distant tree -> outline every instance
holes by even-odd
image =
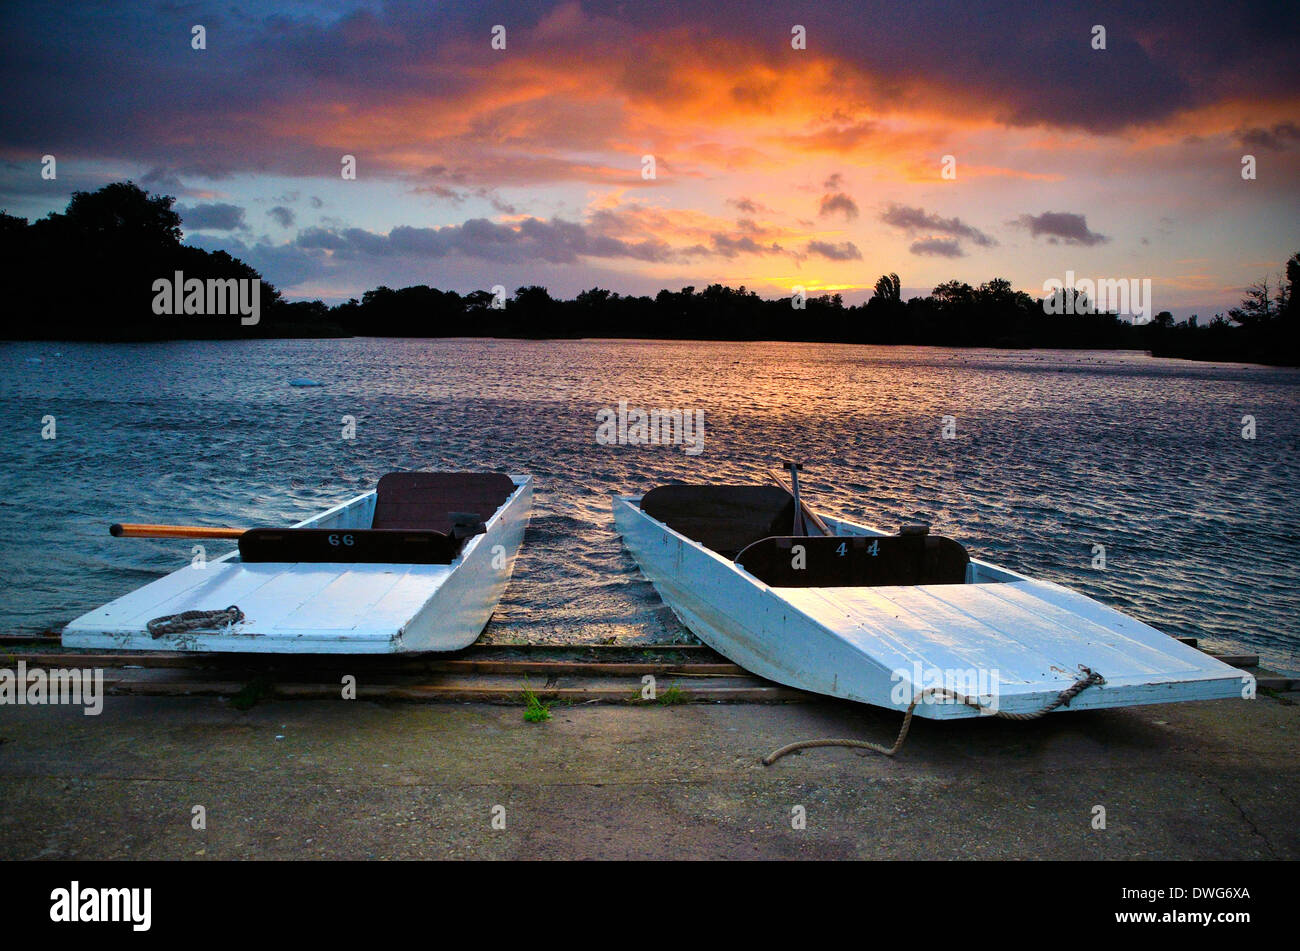
[[[507,327],[525,336],[566,336],[570,329],[561,318],[563,311],[557,302],[551,297],[547,288],[539,285],[520,286],[508,305],[506,315]]]
[[[469,293],[464,297],[466,311],[472,313],[478,313],[490,309],[495,299],[494,295],[488,291],[482,290],[477,290]]]
[[[995,278],[980,285],[977,292],[980,297],[989,301],[1007,301],[1013,296],[1012,284],[1007,279]]]
[[[1265,278],[1248,286],[1240,307],[1229,309],[1228,316],[1242,326],[1251,327],[1269,323],[1277,314],[1276,301],[1270,288],[1269,278]]]
[[[973,301],[975,293],[973,288],[969,284],[955,280],[940,284],[934,288],[932,295],[942,307],[955,309],[968,307]]]
[[[1294,328],[1300,328],[1300,286],[1300,253],[1292,255],[1285,265],[1286,294],[1281,312],[1288,324]]]
[[[1287,263],[1287,271],[1277,279],[1277,289],[1274,296],[1275,306],[1275,316],[1280,318],[1291,310],[1291,300],[1294,289],[1295,278],[1293,266],[1294,260]]]
[[[1055,291],[1041,302],[1043,312],[1056,315],[1070,315],[1091,314],[1095,308],[1085,292],[1073,287],[1064,287]]]
[[[872,299],[878,299],[887,304],[901,302],[901,284],[899,276],[895,273],[881,276],[876,282]]]
[[[68,226],[86,236],[110,238],[137,246],[172,247],[179,245],[181,236],[181,217],[173,209],[175,197],[149,194],[130,181],[108,184],[95,192],[75,191],[62,217]]]
[[[0,216],[0,265],[10,287],[17,288],[9,302],[11,315],[0,332],[9,337],[106,340],[188,338],[220,338],[285,335],[285,322],[294,323],[293,335],[339,334],[338,318],[323,319],[323,306],[307,302],[287,312],[279,291],[249,265],[223,251],[210,251],[181,243],[181,221],[172,196],[151,195],[130,181],[112,183],[92,192],[74,191],[65,209],[31,222],[7,214]],[[171,281],[178,271],[189,281],[257,280],[260,296],[257,323],[246,325],[229,313],[208,315],[155,313],[157,280]]]
[[[520,286],[516,291],[511,303],[527,310],[535,310],[540,311],[548,309],[554,302],[547,288],[538,285]]]
[[[611,298],[611,291],[597,287],[580,292],[574,301],[581,307],[587,309],[598,309],[604,306]],[[613,295],[616,300],[617,295]]]

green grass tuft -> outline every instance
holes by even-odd
[[[665,691],[659,695],[657,702],[661,705],[673,705],[687,703],[688,699],[686,695],[675,682]]]
[[[531,723],[543,722],[551,718],[550,705],[542,703],[533,690],[526,684],[521,692],[525,703],[524,720]]]

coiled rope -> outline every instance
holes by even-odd
[[[175,634],[193,630],[215,628],[231,625],[243,620],[245,616],[237,606],[232,605],[225,609],[204,611],[192,610],[173,615],[156,618],[147,623],[147,630],[155,639],[168,634]]]
[[[985,714],[1009,720],[1026,721],[1040,718],[1064,705],[1068,705],[1072,699],[1088,687],[1104,684],[1105,680],[1101,675],[1081,665],[1082,677],[1039,710],[1029,713],[1010,713],[994,710],[974,699],[960,695],[941,687],[928,688],[915,696],[907,710],[899,733],[893,745],[889,747],[867,741],[832,738],[796,742],[780,748],[762,758],[763,765],[770,765],[786,755],[804,749],[836,746],[865,749],[891,758],[901,749],[909,732],[915,709],[920,702],[928,696],[938,695],[974,708]]]

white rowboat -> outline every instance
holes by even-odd
[[[1149,626],[1068,588],[969,558],[959,544],[919,529],[898,536],[840,519],[817,517],[804,506],[807,532],[793,537],[794,498],[777,486],[665,486],[644,495],[613,498],[616,529],[645,574],[684,625],[713,649],[758,675],[794,688],[903,711],[920,696],[914,715],[937,719],[979,716],[981,710],[945,695],[944,689],[992,710],[1013,714],[1036,713],[1092,671],[1103,678],[1057,709],[1081,709],[1254,696],[1254,678]]]
[[[287,529],[254,529],[239,536],[240,549],[196,567],[186,566],[74,620],[62,633],[67,647],[143,650],[342,654],[376,654],[458,650],[472,644],[489,620],[508,583],[530,517],[532,477],[485,473],[390,473],[372,490]],[[244,617],[237,622],[154,637],[149,631],[150,622],[191,611],[218,612],[235,605]]]

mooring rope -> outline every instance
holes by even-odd
[[[780,748],[765,756],[761,762],[765,765],[770,765],[788,754],[804,749],[837,746],[865,749],[891,758],[900,750],[909,732],[915,709],[924,698],[931,695],[941,695],[996,717],[1019,721],[1035,720],[1068,703],[1089,686],[1105,684],[1104,677],[1081,665],[1082,677],[1039,710],[1029,713],[1009,713],[998,710],[992,710],[978,701],[940,687],[929,688],[916,695],[907,709],[899,734],[891,747],[860,740],[844,739],[821,739],[796,742]]]
[[[204,611],[192,610],[173,615],[156,618],[147,623],[147,630],[155,639],[168,634],[175,634],[197,629],[217,628],[233,624],[243,620],[245,616],[237,606],[232,605],[225,609]]]

